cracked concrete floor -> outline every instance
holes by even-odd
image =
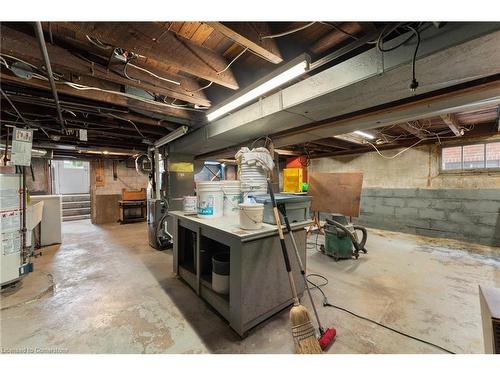
[[[12,349],[49,350],[76,353],[292,353],[293,349],[288,322],[288,311],[283,311],[252,330],[243,341],[185,284],[172,274],[172,251],[157,252],[148,246],[145,223],[122,225],[115,224],[96,226],[87,221],[63,223],[63,245],[44,248],[43,255],[35,260],[35,269],[53,275],[55,286],[53,292],[31,302],[1,311],[1,347],[4,352]],[[483,349],[478,290],[478,283],[500,287],[500,249],[454,241],[433,239],[370,229],[367,246],[369,253],[358,260],[347,260],[336,262],[315,250],[311,244],[308,250],[308,273],[320,273],[330,280],[324,289],[330,302],[410,334],[435,343],[459,353],[481,353]],[[438,349],[402,336],[336,309],[319,307],[321,317],[325,325],[334,325],[338,331],[336,340],[328,353],[442,353]],[[313,291],[319,304],[321,300],[319,291]],[[303,297],[303,303],[310,309],[308,301]]]

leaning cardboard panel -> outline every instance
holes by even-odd
[[[358,217],[360,212],[360,201],[363,177],[363,173],[359,172],[347,173],[326,173],[312,172],[309,176],[309,185],[308,194],[312,196],[312,210],[318,212],[339,213],[348,216]]]

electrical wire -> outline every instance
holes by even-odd
[[[313,21],[303,26],[284,32],[276,34],[264,36],[262,36],[259,38],[262,39],[260,40],[277,38],[289,35],[307,28],[311,26],[317,22],[315,21]]]
[[[326,22],[319,22],[322,24],[329,26],[342,33],[350,37],[355,40],[359,40],[360,38],[351,33],[346,31],[340,27],[332,23]]]
[[[346,308],[332,304],[328,300],[325,293],[322,289],[322,287],[328,285],[328,280],[324,275],[313,273],[306,276],[307,282],[312,285],[311,290],[315,289],[319,290],[323,297],[323,307],[332,307],[347,313],[358,318],[369,322],[386,329],[403,336],[411,339],[425,344],[433,347],[450,354],[456,354],[456,353],[441,346],[436,344],[417,337],[398,330],[381,323],[369,318],[356,313]],[[317,277],[325,281],[321,284],[316,284],[308,278],[313,277]]]
[[[417,41],[412,59],[412,81],[410,85],[410,90],[415,91],[418,86],[419,85],[417,80],[416,79],[416,71],[415,73],[416,67],[416,58],[420,43],[421,40],[419,31],[410,26],[406,27],[411,30],[416,36],[417,37]]]
[[[90,37],[89,35],[85,35],[87,40],[92,44],[97,47],[104,50],[108,50],[113,47],[109,45],[106,45],[103,43],[97,38]],[[94,40],[95,38],[95,42]]]
[[[228,64],[227,65],[224,69],[221,70],[216,72],[218,75],[226,71],[236,60],[248,50],[248,47],[246,47]]]
[[[126,121],[133,125],[136,130],[140,136],[144,138],[144,139],[148,139],[147,138],[139,129],[135,123],[131,120],[115,115],[111,113],[107,114],[110,115],[112,117]]]
[[[181,83],[177,81],[172,80],[164,77],[162,77],[146,69],[131,63],[128,63],[128,66],[130,66],[136,69],[144,72],[154,77],[163,81],[171,83],[177,85],[181,85]]]
[[[142,82],[138,79],[132,78],[127,74],[127,66],[129,65],[129,61],[127,61],[124,65],[123,69],[123,73],[126,78],[132,81],[139,83]]]
[[[186,91],[190,93],[196,93],[201,91],[211,86],[214,82],[212,81],[210,81],[207,85],[195,90],[190,90],[192,91],[186,90]]]
[[[397,157],[420,143],[426,139],[424,138],[425,139],[420,139],[416,142],[410,146],[402,150],[396,154],[392,156],[387,156],[382,154],[374,144],[370,142],[366,142],[371,146],[372,146],[379,155],[385,159],[393,159]]]

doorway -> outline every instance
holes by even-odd
[[[53,192],[58,195],[83,194],[89,194],[90,190],[89,161],[71,160],[56,160],[52,162],[53,176]]]
[[[62,195],[62,211],[63,221],[71,221],[89,219],[91,207],[90,200],[90,167],[88,161],[74,160],[54,160],[51,165],[52,173],[52,186],[54,194],[58,195]]]

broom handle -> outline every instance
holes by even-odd
[[[302,275],[308,295],[315,315],[320,333],[323,334],[324,330],[321,324],[319,316],[309,287],[301,257],[290,225],[289,220],[286,213],[286,209],[284,205],[282,205],[280,210],[285,222],[285,226],[292,242],[297,260],[299,265],[300,271]]]
[[[299,302],[296,289],[291,270],[290,261],[289,259],[285,241],[281,223],[277,206],[271,182],[268,179],[268,186],[272,203],[274,215],[278,230],[282,252],[284,259],[289,282],[295,304],[298,304]]]

